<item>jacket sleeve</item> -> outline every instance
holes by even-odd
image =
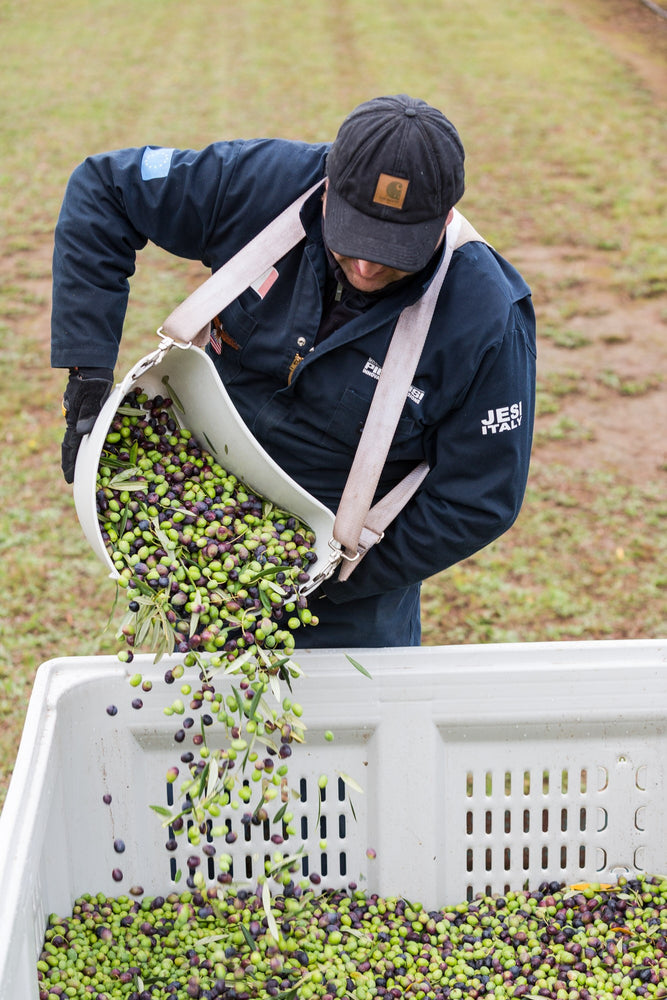
[[[137,253],[149,241],[175,255],[218,267],[323,172],[324,148],[280,139],[253,139],[215,143],[199,151],[148,147],[119,150],[90,157],[75,169],[68,183],[55,232],[53,266],[51,362],[53,367],[79,365],[111,368],[115,366],[127,306],[130,277],[134,274]]]
[[[326,581],[321,590],[337,604],[415,584],[472,555],[506,531],[517,518],[523,499],[528,474],[534,415],[535,383],[534,313],[529,297],[511,307],[509,319],[500,342],[487,350],[460,406],[432,429],[427,442],[427,456],[431,469],[420,490],[389,525],[382,540],[371,548],[347,581]]]
[[[53,266],[51,365],[57,368],[76,364],[114,368],[129,295],[129,279],[135,271],[136,254],[149,240],[181,256],[195,259],[204,257],[208,230],[218,200],[223,192],[224,165],[210,149],[198,155],[193,152],[150,148],[120,150],[89,157],[74,170],[67,186],[55,232]]]

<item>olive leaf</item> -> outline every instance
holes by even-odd
[[[257,742],[271,750],[272,750],[276,753],[278,753],[279,748],[275,741],[274,741],[268,737],[261,734],[255,734],[255,738]]]
[[[256,690],[248,710],[248,716],[250,720],[255,720],[256,716],[256,711],[262,696],[262,688],[260,685]]]
[[[280,936],[276,921],[271,906],[271,895],[268,883],[265,881],[262,887],[262,903],[266,918],[269,931],[276,942],[280,941]]]
[[[364,794],[363,788],[349,775],[341,771],[336,770],[336,772],[347,786],[357,792]]]
[[[125,474],[121,473],[110,482],[109,488],[118,491],[134,491],[145,490],[147,485],[146,481],[128,479],[120,480],[120,476]],[[133,470],[127,470],[130,472]]]
[[[164,375],[161,380],[174,404],[184,415],[185,411],[183,404],[170,383],[169,377],[168,375]]]
[[[122,536],[125,532],[128,518],[129,510],[129,499],[125,504],[121,517],[121,521],[119,523],[119,534]]]
[[[135,416],[141,418],[146,418],[146,412],[143,408],[135,407],[125,403],[121,403],[121,405],[117,408],[116,413],[122,416]]]
[[[201,773],[199,785],[196,797],[199,801],[202,797],[207,786],[208,782],[208,778],[210,770],[210,761],[207,762]]]
[[[280,703],[281,697],[280,683],[277,675],[272,673],[269,677],[269,682],[271,687],[272,693],[277,702]]]
[[[247,927],[241,923],[240,928],[243,935],[247,944],[251,951],[255,950],[257,946],[251,934]]]
[[[215,754],[209,763],[208,780],[206,790],[206,798],[209,799],[213,797],[217,792],[220,779],[218,765],[218,758]]]
[[[274,823],[278,823],[282,820],[284,815],[287,810],[287,803],[283,803],[274,816],[272,822]]]
[[[270,614],[273,609],[273,605],[263,589],[260,589],[259,594],[259,598],[265,611]]]
[[[169,820],[173,818],[171,810],[159,805],[150,805],[151,809],[160,815],[164,817],[169,817]]]
[[[365,667],[356,660],[350,655],[346,653],[346,657],[351,664],[361,673],[370,679],[372,679],[372,676]]]

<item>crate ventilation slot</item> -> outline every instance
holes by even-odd
[[[352,814],[345,783],[341,778],[332,779],[326,787],[320,788],[316,780],[301,778],[296,787],[297,796],[292,803],[295,851],[303,845],[305,849],[300,865],[301,871],[294,874],[295,880],[316,873],[333,885],[341,884],[349,872],[349,855],[348,832],[353,829]],[[186,820],[185,831],[179,835],[177,848],[168,858],[170,880],[175,883],[179,869],[184,877],[187,871],[187,858],[194,853],[202,858],[200,870],[209,881],[215,881],[219,871],[216,861],[217,853],[228,853],[233,858],[230,873],[234,881],[255,881],[277,850],[286,855],[290,849],[290,836],[285,822],[273,823],[270,818],[259,822],[242,822],[242,811],[227,808],[215,824],[227,830],[225,836],[214,838],[211,832],[212,824],[209,819],[199,847],[191,847],[186,833],[194,825],[193,820]],[[166,805],[171,808],[174,804],[174,786],[166,783]],[[214,853],[206,857],[206,844],[214,847]],[[168,838],[175,839],[171,825],[168,830]],[[193,885],[189,875],[188,884]]]
[[[608,864],[607,845],[609,836],[617,832],[610,829],[610,806],[617,776],[613,767],[597,764],[592,766],[466,771],[464,776],[465,844],[463,862],[468,878],[467,898],[472,899],[479,892],[508,892],[511,886],[535,884],[546,879],[576,879],[585,873],[602,873]],[[623,820],[638,832],[644,832],[647,824],[646,807],[629,803]],[[647,765],[642,764],[629,775],[633,791],[641,798],[648,785]],[[642,871],[642,847],[633,851],[635,871]],[[622,754],[616,758],[616,765],[627,766],[628,760]],[[618,813],[613,820],[618,824]]]

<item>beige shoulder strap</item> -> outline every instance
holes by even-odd
[[[478,242],[487,243],[487,241],[477,232],[468,219],[456,210],[453,211],[460,217],[460,226],[455,249],[463,245],[468,242]]]
[[[375,505],[371,506],[379,480],[428,332],[437,300],[454,251],[470,241],[486,242],[456,208],[447,230],[445,253],[439,267],[423,297],[402,312],[397,323],[372,400],[368,415],[339,506],[334,525],[334,538],[341,545],[344,562],[338,574],[339,581],[347,579],[371,546],[381,539],[385,529],[416,491],[430,469],[424,460],[411,473]]]
[[[174,340],[185,343],[194,343],[204,330],[206,335],[204,343],[208,343],[208,325],[222,310],[301,240],[305,233],[300,217],[300,210],[305,201],[324,183],[322,179],[314,184],[293,202],[223,266],[204,282],[169,315],[158,332]]]

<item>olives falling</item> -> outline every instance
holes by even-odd
[[[165,685],[178,685],[172,702],[163,709],[177,724],[172,738],[181,748],[180,763],[187,765],[179,806],[153,806],[176,837],[186,834],[194,847],[198,846],[204,830],[232,842],[218,818],[223,807],[242,808],[254,818],[272,802],[285,815],[286,760],[292,755],[291,743],[305,741],[300,706],[282,693],[302,671],[292,659],[295,629],[319,624],[300,591],[316,558],[314,533],[297,518],[256,494],[220,465],[178,421],[171,397],[149,397],[137,388],[124,398],[108,431],[98,467],[96,499],[101,535],[118,574],[119,593],[125,597],[127,609],[119,628],[119,659],[129,665],[138,649],[148,649],[159,657],[176,651],[184,658],[164,672]],[[222,725],[229,740],[225,749],[208,750],[207,729]],[[134,672],[128,681],[148,696],[153,685]],[[258,802],[250,802],[245,771],[250,770]],[[216,675],[225,676],[225,696],[216,691]],[[179,772],[176,764],[168,769],[167,780],[172,785]],[[130,707],[140,711],[146,699],[134,696]],[[187,668],[197,668],[194,681],[184,675]],[[117,706],[108,706],[109,715],[117,713]],[[182,822],[186,813],[196,824]]]

